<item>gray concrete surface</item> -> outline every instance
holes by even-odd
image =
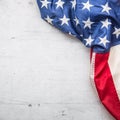
[[[113,118],[104,108],[101,104],[97,96],[95,89],[93,88],[89,79],[90,68],[89,57],[89,50],[83,46],[79,40],[70,37],[62,33],[42,20],[40,18],[39,10],[35,0],[0,0],[0,120],[113,120]]]

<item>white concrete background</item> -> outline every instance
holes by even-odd
[[[90,68],[89,59],[89,50],[82,45],[79,40],[70,37],[62,33],[42,20],[41,20],[38,8],[35,0],[0,0],[0,120],[113,120],[113,118],[104,108],[101,104],[98,98],[94,88],[93,88],[89,79]]]

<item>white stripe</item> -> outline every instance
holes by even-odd
[[[99,101],[100,100],[98,95],[97,91],[94,80],[95,74],[95,63],[96,53],[94,51],[92,54],[91,64],[90,69],[90,80],[92,85],[94,89],[94,91],[96,95],[96,99]]]
[[[110,54],[108,62],[110,67],[111,72],[113,79],[116,90],[119,98],[120,100],[120,45],[119,45],[112,47],[110,51]]]
[[[95,66],[95,57],[96,53],[93,52],[92,55],[91,63],[90,72],[90,78],[93,83],[94,79],[94,74],[95,70],[94,72],[95,68],[94,70]]]

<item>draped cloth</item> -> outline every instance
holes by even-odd
[[[120,120],[120,69],[119,71],[120,63],[120,51],[119,53],[120,47],[120,0],[102,0],[98,1],[94,0],[37,0],[38,5],[40,10],[41,16],[45,21],[54,26],[63,32],[79,39],[86,47],[90,48],[91,55],[90,59],[91,63],[91,71],[90,76],[91,80],[93,80],[100,99],[102,103],[109,112],[118,120]]]

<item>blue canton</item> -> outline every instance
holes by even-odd
[[[42,18],[49,23],[59,29],[65,33],[67,33],[81,40],[84,45],[91,48],[96,52],[100,53],[109,51],[111,47],[115,45],[120,44],[120,0],[98,0],[100,1],[94,0],[37,0],[38,5],[40,9],[41,15]]]

